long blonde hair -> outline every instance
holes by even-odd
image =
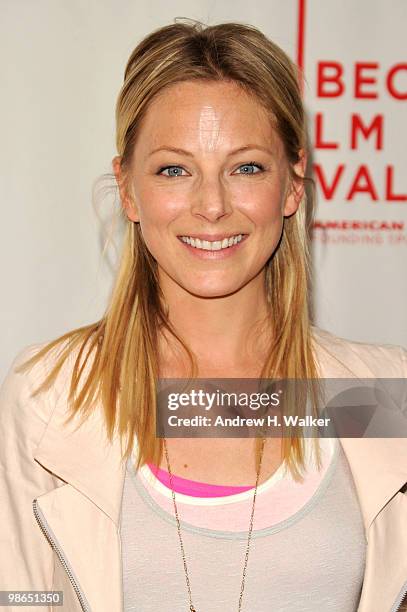
[[[155,435],[156,380],[159,374],[158,337],[159,330],[166,330],[186,352],[191,363],[191,377],[197,373],[196,359],[185,342],[172,327],[158,280],[156,262],[146,247],[138,224],[127,220],[126,234],[119,268],[105,314],[99,321],[70,331],[47,344],[20,368],[30,367],[52,350],[59,348],[54,367],[34,394],[42,393],[52,385],[67,358],[74,355],[69,394],[70,415],[67,422],[79,412],[85,419],[97,405],[102,406],[107,434],[110,440],[119,434],[124,458],[129,458],[137,438],[138,450],[137,468],[147,462],[160,463],[164,441]],[[296,67],[284,52],[255,27],[236,23],[227,23],[211,26],[188,20],[160,28],[146,36],[132,52],[125,69],[124,82],[118,97],[116,109],[116,143],[124,179],[130,186],[130,171],[134,146],[141,121],[155,96],[174,83],[196,79],[212,81],[232,81],[257,98],[268,110],[283,144],[292,180],[304,180],[296,174],[293,167],[300,159],[300,150],[306,148],[305,118]],[[313,195],[308,189],[296,214],[286,218],[279,246],[266,265],[266,289],[274,337],[260,377],[278,377],[290,379],[318,379],[317,367],[312,348],[309,302],[310,273],[308,239],[309,221],[312,217]],[[299,479],[304,465],[304,448],[300,437],[284,437],[282,454],[294,478]]]

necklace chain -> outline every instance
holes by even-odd
[[[189,577],[181,531],[180,523],[173,484],[173,480],[168,453],[166,438],[164,438],[164,446],[170,481],[173,502],[178,533],[183,561],[184,570],[188,592],[190,605],[189,608],[190,612],[197,612],[193,604]],[[240,595],[238,605],[238,612],[241,612],[243,594],[245,585],[246,574],[252,533],[255,505],[256,498],[261,467],[265,440],[263,437],[261,448],[259,466],[257,471],[256,482],[254,491],[248,536],[242,579]]]

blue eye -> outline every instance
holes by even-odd
[[[166,169],[170,172],[168,174],[163,176],[171,177],[175,177],[182,176],[180,172],[184,169],[183,168],[179,166],[168,166],[160,168],[160,169],[157,174],[161,175]]]
[[[246,164],[243,164],[237,169],[242,170],[237,174],[247,175],[251,175],[256,174],[264,170],[264,167],[260,164],[255,162],[251,162]],[[185,170],[180,166],[172,165],[170,166],[161,167],[157,173],[159,175],[170,177],[186,176],[181,173]],[[253,169],[257,168],[258,170],[257,172]],[[168,173],[164,174],[165,171],[168,171]]]
[[[261,171],[265,168],[260,164],[253,162],[249,162],[251,163],[244,164],[240,166],[239,165],[239,169],[243,169],[243,172],[239,172],[238,174],[245,174],[247,175],[256,174],[259,172],[255,172],[254,173],[253,168],[258,168],[260,172]]]

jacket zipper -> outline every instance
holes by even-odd
[[[79,601],[81,608],[83,612],[92,612],[84,594],[73,574],[72,568],[63,555],[61,548],[58,546],[56,538],[46,521],[38,506],[37,499],[33,499],[33,511],[37,522],[42,532],[57,555],[66,572]],[[392,607],[390,612],[397,612],[400,608],[403,600],[407,593],[407,580],[403,586]]]
[[[404,598],[406,596],[407,592],[407,582],[405,582],[400,593],[399,594],[392,607],[390,612],[397,612],[400,608]]]
[[[35,518],[42,532],[52,548],[56,553],[60,561],[66,572],[79,601],[81,608],[83,612],[91,612],[91,609],[82,590],[81,589],[73,573],[72,567],[63,555],[62,551],[57,542],[55,536],[46,521],[38,505],[37,499],[33,499],[33,510]]]

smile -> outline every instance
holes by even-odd
[[[195,238],[188,236],[179,236],[180,240],[192,247],[198,249],[209,251],[217,251],[224,250],[236,245],[246,236],[242,234],[238,234],[230,237],[226,237],[222,240],[211,241],[207,240],[203,240],[199,238]]]

